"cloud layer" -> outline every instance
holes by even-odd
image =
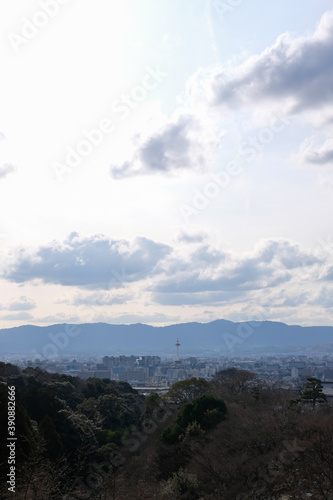
[[[110,240],[102,236],[80,239],[75,232],[63,244],[55,243],[40,248],[32,255],[19,254],[15,262],[11,264],[11,269],[4,274],[5,279],[18,283],[28,282],[35,279],[39,279],[46,283],[59,284],[65,286],[76,286],[89,289],[99,288],[106,289],[123,286],[126,282],[132,282],[141,280],[152,274],[159,261],[172,250],[166,245],[156,243],[146,238],[136,238],[133,243],[123,240]]]
[[[172,276],[161,280],[152,288],[154,300],[161,304],[200,304],[218,303],[245,297],[248,292],[259,290],[273,289],[291,281],[299,272],[304,274],[315,265],[321,264],[321,260],[312,254],[302,251],[298,245],[285,240],[267,240],[258,245],[251,254],[240,255],[225,254],[206,246],[202,246],[191,253],[187,264],[179,259],[174,259],[172,255],[167,259],[164,268],[167,275]]]
[[[61,322],[61,318],[72,318],[73,322],[80,322],[82,312],[93,321],[105,320],[111,322],[129,318],[150,318],[149,322],[167,321],[167,311],[159,308],[172,307],[171,317],[175,317],[176,308],[198,308],[207,307],[223,309],[222,317],[227,309],[229,319],[237,319],[236,311],[244,317],[250,308],[267,307],[278,317],[278,310],[288,316],[290,310],[296,311],[302,305],[314,310],[331,308],[333,257],[330,246],[318,245],[318,251],[304,249],[296,243],[285,239],[264,239],[250,252],[235,253],[210,243],[208,235],[196,233],[189,235],[183,232],[173,247],[144,238],[138,238],[132,242],[124,240],[112,240],[103,235],[81,238],[74,232],[63,242],[54,242],[38,249],[30,255],[18,251],[5,277],[8,282],[27,284],[37,279],[46,284],[74,288],[55,301],[72,312],[38,318],[39,323],[55,322],[51,318]],[[30,311],[39,305],[24,295],[2,307],[4,320],[34,320]],[[80,313],[73,314],[76,308]],[[150,312],[144,311],[147,306]]]
[[[221,105],[232,109],[242,106],[250,106],[267,101],[278,101],[281,105],[286,104],[289,112],[297,113],[309,109],[324,107],[333,99],[333,12],[327,12],[322,18],[315,32],[311,35],[294,38],[287,34],[281,35],[273,46],[268,48],[259,55],[252,57],[243,64],[232,68],[226,79],[226,72],[224,68],[215,68],[208,76],[207,83],[207,93],[210,97],[210,104],[214,106]]]

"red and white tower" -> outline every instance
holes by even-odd
[[[180,344],[178,339],[177,338],[177,343],[175,344],[177,348],[177,361],[179,361],[179,348],[181,344]]]

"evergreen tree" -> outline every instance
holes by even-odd
[[[48,458],[53,459],[59,458],[63,452],[63,447],[60,438],[58,434],[51,418],[46,414],[39,425],[39,431],[41,435],[44,439],[47,453],[48,454]]]
[[[313,409],[315,408],[316,402],[322,403],[327,401],[327,397],[322,391],[323,387],[320,379],[312,377],[307,378],[307,382],[302,394],[301,399],[305,401],[312,402]]]

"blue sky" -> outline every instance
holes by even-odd
[[[126,1],[100,0],[93,5],[87,0],[20,0],[0,7],[0,20],[2,73],[0,99],[0,327],[67,322],[149,323],[159,325],[189,321],[268,319],[303,325],[332,325],[333,235],[331,220],[333,185],[333,12],[330,0],[268,2],[259,0],[156,0]]]

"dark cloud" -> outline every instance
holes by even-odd
[[[46,283],[60,284],[64,286],[76,286],[89,289],[107,289],[117,287],[121,287],[126,283],[140,280],[154,274],[154,270],[159,261],[169,254],[171,250],[169,246],[157,243],[146,238],[138,238],[131,243],[124,240],[110,240],[103,236],[98,236],[80,240],[76,235],[72,236],[62,244],[56,243],[41,247],[34,255],[19,254],[16,260],[9,270],[2,276],[7,280],[18,283],[23,283],[35,279],[39,279]]]

